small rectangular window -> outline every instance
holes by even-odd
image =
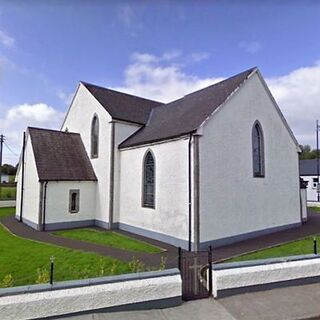
[[[69,193],[69,212],[71,213],[75,213],[79,212],[79,206],[80,194],[80,190],[70,190]]]

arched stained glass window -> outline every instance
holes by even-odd
[[[95,115],[92,120],[91,127],[91,158],[96,158],[98,157],[99,143],[99,121],[97,115]]]
[[[265,175],[264,154],[264,147],[263,134],[262,129],[260,123],[256,121],[252,129],[252,148],[253,170],[253,176],[256,177],[264,177]]]
[[[142,199],[143,203],[142,202],[143,206],[148,207],[154,208],[155,206],[155,164],[154,157],[151,151],[148,151],[145,156],[144,158],[143,169],[143,195]]]

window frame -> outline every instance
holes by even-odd
[[[91,148],[90,152],[91,156],[92,159],[100,157],[99,156],[99,131],[100,127],[99,122],[99,118],[96,113],[94,115],[91,122],[91,130],[90,134],[91,134],[90,138],[91,142]],[[94,125],[98,126],[97,127],[97,141],[96,150],[94,150],[94,141],[95,137],[94,132]],[[95,122],[96,120],[96,124]],[[94,152],[95,151],[97,152]]]
[[[252,146],[251,150],[252,154],[252,163],[253,177],[256,178],[265,178],[265,154],[264,139],[264,135],[261,124],[257,119],[252,126],[251,135],[251,140]],[[258,147],[259,155],[258,159],[259,163],[259,170],[258,173],[255,169],[255,160],[256,162],[255,155],[254,136],[256,130],[257,134],[258,140]]]
[[[69,192],[69,213],[71,214],[75,214],[79,212],[80,210],[80,190],[78,189],[70,189]],[[72,209],[72,200],[73,202],[72,195],[75,194],[76,194],[76,198],[75,201],[76,201],[75,205],[75,209]]]
[[[142,167],[142,192],[141,203],[142,207],[146,208],[155,209],[156,195],[156,162],[154,154],[151,149],[148,149],[145,153],[143,158]],[[148,203],[144,200],[146,200],[146,188],[145,190],[146,182],[146,164],[147,156],[150,154],[152,156],[153,162],[153,203]]]

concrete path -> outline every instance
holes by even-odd
[[[183,303],[181,306],[167,309],[142,311],[106,313],[95,313],[70,317],[66,317],[66,319],[75,320],[102,320],[106,319],[113,320],[146,320],[150,319],[155,320],[219,320],[283,320],[320,319],[320,284],[312,284],[308,285],[282,288],[259,292],[237,295],[217,300],[212,299],[206,299]]]
[[[156,245],[164,249],[165,251],[161,253],[152,254],[123,250],[78,240],[70,239],[55,235],[49,232],[42,232],[35,230],[28,226],[16,220],[14,216],[10,216],[0,219],[0,222],[11,232],[16,235],[24,238],[43,242],[73,249],[96,253],[101,255],[115,258],[126,262],[130,262],[135,257],[144,262],[148,266],[159,266],[160,262],[162,256],[167,258],[166,267],[171,268],[177,266],[177,248],[152,239],[147,239],[143,237],[127,233],[123,231],[119,231],[119,233]],[[109,231],[104,230],[105,232]]]
[[[304,238],[308,236],[316,234],[320,234],[320,213],[315,213],[308,209],[308,222],[298,227],[262,236],[247,240],[243,241],[230,245],[217,248],[213,249],[213,258],[214,262],[221,261],[235,256],[265,248],[271,247],[279,244],[296,240]]]
[[[132,260],[133,256],[138,258],[149,266],[159,266],[160,261],[162,256],[167,258],[166,268],[172,268],[177,267],[178,261],[178,252],[176,247],[167,244],[156,240],[133,234],[123,231],[116,231],[120,233],[155,245],[165,249],[164,253],[153,254],[133,252],[105,246],[78,240],[69,239],[54,235],[49,232],[43,232],[37,231],[19,222],[12,216],[0,219],[1,223],[14,234],[25,238],[49,243],[69,248],[97,253],[101,255],[113,257],[127,262]],[[300,227],[295,228],[262,236],[252,239],[247,240],[230,245],[213,249],[213,261],[218,262],[235,256],[295,240],[308,236],[320,233],[320,213],[314,213],[308,210],[308,222]],[[107,232],[107,230],[99,229]]]
[[[184,303],[180,306],[172,308],[164,309],[125,312],[103,313],[97,313],[68,317],[64,317],[64,319],[77,320],[106,320],[104,319],[113,320],[170,320],[236,320],[219,302],[212,299],[203,299]]]

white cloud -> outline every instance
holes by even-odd
[[[74,95],[73,91],[72,93],[66,93],[62,91],[58,91],[57,94],[58,98],[63,101],[64,104],[69,105],[70,105],[71,102]]]
[[[132,62],[125,70],[125,79],[124,86],[115,88],[117,90],[160,101],[167,102],[181,97],[191,92],[205,87],[218,81],[222,80],[222,78],[215,77],[209,78],[202,78],[192,75],[188,75],[182,71],[183,62],[190,57],[183,57],[181,51],[175,50],[162,54],[161,56],[157,56],[146,53],[135,53],[131,56]],[[182,63],[178,63],[178,57],[182,62]]]
[[[315,64],[317,65],[297,69],[284,76],[270,78],[266,80],[277,102],[300,144],[309,144],[315,147],[315,123],[316,119],[320,119],[320,64]]]
[[[191,54],[191,57],[194,62],[200,62],[209,58],[209,53],[205,52],[196,52]]]
[[[245,41],[243,41],[239,43],[239,48],[240,48],[249,53],[254,54],[261,50],[262,48],[262,46],[260,42],[256,41],[250,41],[252,42]]]
[[[3,133],[5,134],[7,143],[16,154],[20,154],[22,139],[22,132],[26,130],[27,126],[33,126],[38,127],[58,129],[61,125],[64,114],[63,113],[44,103],[39,103],[37,104],[24,104],[15,106],[8,108],[4,116],[0,118],[0,127]],[[4,152],[4,157],[3,161],[14,164],[18,161],[18,157],[13,155],[5,147]]]
[[[203,78],[193,75],[187,74],[182,70],[182,65],[176,64],[171,61],[164,61],[162,58],[147,54],[137,54],[133,57],[133,62],[125,69],[125,79],[124,86],[115,89],[136,95],[164,102],[168,102],[181,97],[186,94],[210,85],[224,79],[221,77],[211,77]],[[310,144],[314,147],[315,135],[314,131],[316,118],[320,120],[320,63],[313,66],[297,69],[283,76],[268,78],[266,80],[275,98],[297,139],[302,144]]]
[[[15,39],[2,30],[0,30],[0,43],[4,46],[8,48],[11,47],[13,47],[15,43]]]

